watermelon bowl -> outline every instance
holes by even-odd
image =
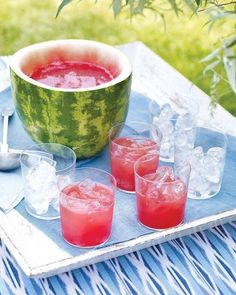
[[[87,40],[52,40],[31,45],[19,50],[12,56],[10,64],[10,69],[13,99],[17,113],[26,131],[34,141],[38,143],[47,142],[59,143],[67,146],[73,149],[79,159],[92,157],[99,153],[105,147],[108,142],[108,134],[112,125],[125,121],[128,111],[132,72],[131,64],[125,55],[120,51],[113,47],[99,42]],[[92,63],[109,70],[112,74],[113,78],[109,81],[102,84],[90,87],[80,88],[60,88],[44,84],[30,77],[32,72],[36,69],[57,61],[77,61],[87,63]]]

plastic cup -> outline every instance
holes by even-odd
[[[179,225],[184,220],[186,202],[187,198],[188,184],[190,172],[190,165],[186,164],[182,166],[176,167],[173,170],[172,166],[159,166],[158,168],[150,165],[157,156],[155,155],[146,155],[137,160],[135,164],[135,176],[136,196],[137,218],[140,223],[146,227],[157,230],[161,230]]]
[[[76,164],[76,156],[73,150],[66,146],[60,144],[50,143],[41,143],[43,144],[34,145],[22,152],[20,158],[21,168],[23,179],[25,208],[29,214],[37,218],[49,220],[60,218],[59,209],[59,192],[57,186],[57,180],[58,176],[69,171],[74,171]]]
[[[191,174],[190,178],[189,187],[188,197],[194,199],[200,199],[198,200],[208,199],[215,196],[220,191],[223,177],[225,163],[225,159],[228,141],[227,136],[223,133],[217,129],[213,128],[208,129],[204,127],[198,127],[196,130],[196,138],[194,147],[188,151],[184,154],[177,150],[175,152],[175,162],[178,163],[189,162],[191,166]]]
[[[175,143],[177,139],[179,145],[186,144],[186,147],[190,145],[194,145],[195,138],[196,114],[197,107],[194,106],[197,104],[190,100],[181,107],[178,108],[178,113],[174,111],[174,110],[170,104],[166,104],[159,106],[156,101],[152,100],[149,104],[149,109],[150,119],[151,123],[157,126],[160,130],[162,134],[162,140],[160,152],[160,160],[164,162],[174,162]]]
[[[116,187],[116,181],[114,177],[106,171],[99,169],[86,167],[76,169],[74,174],[72,173],[62,175],[58,180],[58,185],[60,192],[60,205],[61,225],[62,235],[65,241],[74,246],[86,248],[95,247],[104,243],[109,239],[111,233],[114,205],[114,198]]]
[[[129,124],[118,124],[112,127],[109,134],[110,146],[110,159],[111,173],[115,178],[117,182],[117,187],[122,191],[130,193],[135,193],[134,168],[134,164],[137,159],[146,154],[159,153],[161,143],[162,135],[158,128],[151,124],[140,122],[132,122]]]

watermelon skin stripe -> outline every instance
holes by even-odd
[[[114,85],[104,88],[96,90],[80,92],[69,92],[57,91],[48,89],[34,85],[25,80],[20,77],[11,69],[11,76],[13,95],[13,100],[19,117],[25,130],[34,141],[38,143],[43,142],[50,142],[63,144],[72,148],[79,159],[91,157],[99,153],[108,144],[108,134],[112,125],[125,121],[128,112],[132,73],[124,80]]]

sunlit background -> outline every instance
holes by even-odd
[[[191,11],[186,8],[178,17],[171,11],[165,13],[166,21],[166,29],[161,19],[153,13],[146,11],[144,15],[136,17],[131,20],[127,13],[122,13],[119,17],[115,19],[110,5],[111,1],[102,1],[98,0],[97,3],[89,0],[76,1],[64,8],[58,18],[54,18],[61,0],[47,0],[43,1],[33,0],[12,0],[8,1],[0,0],[0,55],[8,55],[23,47],[33,43],[52,39],[71,38],[78,38],[98,40],[112,45],[116,45],[134,41],[142,41],[164,59],[184,75],[206,92],[209,93],[210,83],[209,77],[202,75],[204,65],[199,61],[205,56],[214,48],[221,39],[229,34],[230,28],[226,26],[215,26],[209,33],[209,26],[205,25],[208,19],[208,15],[204,14],[198,16],[192,15]],[[220,103],[226,108],[236,115],[236,100],[234,95],[228,93],[220,99]]]

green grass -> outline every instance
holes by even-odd
[[[208,33],[208,28],[203,26],[207,19],[206,16],[199,17],[193,16],[191,19],[191,13],[187,11],[185,16],[176,17],[173,13],[169,13],[166,18],[167,28],[165,32],[161,19],[155,19],[154,15],[146,13],[144,16],[139,16],[131,21],[123,15],[116,19],[114,19],[110,5],[108,1],[100,1],[96,4],[92,1],[84,0],[80,2],[75,1],[61,12],[60,16],[55,20],[55,16],[60,0],[37,1],[35,0],[14,0],[8,1],[0,0],[0,55],[11,54],[21,48],[30,44],[51,39],[72,38],[78,38],[93,39],[113,45],[139,40],[143,42],[184,75],[209,94],[209,78],[202,76],[203,65],[199,62],[201,58],[207,55],[216,45],[217,40],[226,35],[230,32],[230,28],[226,26],[219,26]],[[227,94],[221,99],[220,103],[226,108],[236,115],[236,102],[235,95],[231,94]]]

